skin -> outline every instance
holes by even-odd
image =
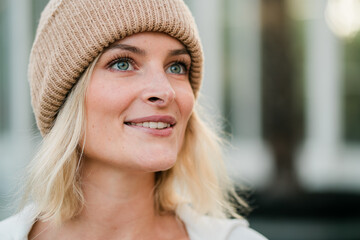
[[[189,239],[183,223],[172,213],[161,216],[155,213],[153,193],[155,172],[171,168],[175,163],[183,142],[185,130],[194,105],[194,96],[189,82],[188,71],[191,60],[183,45],[177,40],[161,33],[139,33],[117,42],[104,51],[95,67],[87,90],[86,103],[86,116],[87,122],[83,166],[82,170],[83,190],[86,201],[85,207],[79,216],[64,223],[58,228],[52,227],[51,223],[37,221],[29,235],[29,239],[91,239],[124,239]],[[171,122],[171,127],[160,130],[156,130],[141,126],[135,126],[130,123],[145,117]]]

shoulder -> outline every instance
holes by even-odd
[[[257,232],[249,227],[238,226],[232,230],[229,234],[227,239],[230,240],[239,240],[243,239],[250,240],[268,240],[263,235]]]
[[[29,206],[17,214],[10,217],[2,221],[0,221],[0,239],[3,240],[26,240],[27,236],[33,225],[35,220],[34,211],[32,206]]]
[[[187,205],[181,205],[177,210],[177,214],[184,223],[188,232],[190,239],[195,240],[207,239],[208,240],[266,240],[266,238],[259,233],[254,230],[250,228],[248,223],[246,220],[238,219],[222,219],[201,215],[197,213]]]

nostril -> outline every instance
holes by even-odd
[[[157,101],[161,99],[157,97],[150,97],[148,100],[151,102],[156,102]]]

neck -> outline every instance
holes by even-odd
[[[37,239],[124,239],[188,239],[186,231],[182,222],[177,220],[173,214],[163,215],[158,215],[154,208],[154,200],[153,193],[155,182],[155,174],[146,172],[123,172],[113,166],[107,166],[94,162],[85,160],[82,170],[82,188],[85,200],[84,206],[82,212],[76,217],[62,224],[60,228],[54,229],[49,224],[42,222],[35,224],[29,235],[30,240],[33,236]]]
[[[136,232],[128,230],[148,227],[155,222],[156,214],[154,208],[154,200],[153,193],[155,181],[154,177],[154,173],[134,172],[122,172],[111,166],[98,166],[98,164],[88,161],[83,167],[82,176],[82,187],[85,199],[85,203],[83,211],[75,220],[80,223],[81,222],[91,223],[98,228],[101,227],[105,230],[110,229],[116,229],[121,232],[121,228],[125,229],[129,232]]]

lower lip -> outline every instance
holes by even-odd
[[[157,129],[149,128],[133,125],[126,125],[126,126],[143,131],[152,135],[162,137],[166,137],[171,135],[173,130],[173,127],[170,127],[162,129]]]

